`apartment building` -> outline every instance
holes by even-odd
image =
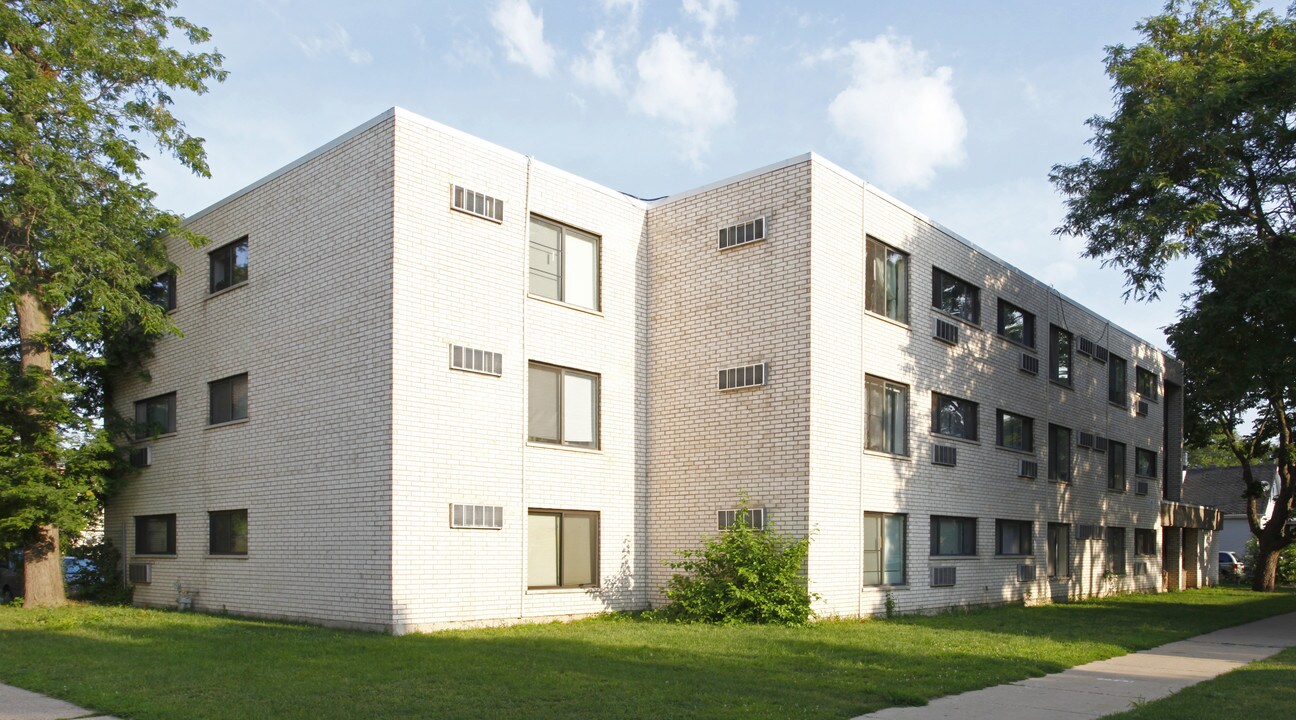
[[[809,154],[654,202],[629,196],[395,108],[187,220],[209,246],[170,245],[179,273],[159,278],[157,293],[184,334],[159,342],[146,380],[124,377],[114,386],[121,412],[136,414],[138,476],[108,504],[105,533],[126,550],[138,604],[187,607],[393,632],[576,616],[660,605],[672,553],[724,529],[741,495],[749,497],[754,520],[813,538],[807,572],[820,614],[879,613],[888,594],[903,611],[1194,585],[1207,579],[1215,515],[1177,502],[1181,485],[1182,368],[1171,358],[818,156]]]

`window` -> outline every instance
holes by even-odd
[[[169,393],[163,395],[136,402],[135,407],[135,438],[140,439],[176,432],[176,393]]]
[[[906,583],[905,568],[906,523],[907,515],[897,514],[865,513],[863,531],[863,585],[900,585]]]
[[[970,401],[938,393],[932,393],[932,433],[976,441],[978,436],[978,404]]]
[[[932,516],[931,521],[931,555],[976,555],[976,518]]]
[[[1140,556],[1151,556],[1156,554],[1156,531],[1152,529],[1140,529],[1136,528],[1134,531],[1134,554]]]
[[[144,294],[149,301],[168,311],[172,310],[176,307],[175,286],[176,277],[174,273],[168,272],[155,277],[146,289]]]
[[[209,383],[210,410],[209,417],[209,424],[218,424],[247,418],[247,387],[248,375],[245,373]]]
[[[996,520],[996,555],[1013,555],[1017,556],[1033,554],[1033,530],[1032,523],[1028,521],[1004,520]]]
[[[1033,419],[1002,410],[997,410],[997,444],[1004,448],[1029,452],[1033,452]]]
[[[950,314],[974,324],[979,324],[980,320],[979,287],[955,277],[938,268],[933,268],[933,306]]]
[[[1111,353],[1109,357],[1109,401],[1123,408],[1128,408],[1127,391],[1127,361]]]
[[[868,237],[866,243],[867,266],[866,287],[866,310],[902,323],[908,323],[908,256],[884,244],[872,237]]]
[[[457,210],[501,223],[503,218],[503,201],[483,193],[474,191],[458,185],[452,185],[452,207]]]
[[[248,278],[248,238],[245,236],[237,240],[213,251],[209,254],[210,274],[209,291],[213,293],[245,282]]]
[[[528,514],[528,588],[590,587],[598,583],[598,555],[597,546],[599,517],[597,512],[530,510]]]
[[[1071,478],[1072,457],[1071,444],[1072,431],[1068,428],[1050,424],[1048,439],[1048,479],[1068,482]]]
[[[176,551],[176,514],[171,514],[158,515],[135,516],[135,555],[174,555]]]
[[[213,555],[246,555],[248,550],[248,518],[246,509],[209,512],[209,552]]]
[[[528,433],[529,441],[595,449],[598,448],[599,390],[599,377],[593,374],[531,362],[529,367]]]
[[[533,217],[530,226],[530,263],[529,292],[534,295],[593,310],[599,310],[599,238],[568,227]]]
[[[1116,575],[1124,575],[1126,571],[1126,563],[1125,528],[1119,527],[1107,527],[1105,532],[1106,550],[1106,572]]]
[[[724,250],[729,248],[752,243],[765,239],[765,217],[759,217],[750,221],[720,229],[719,234],[719,249]]]
[[[1073,338],[1072,333],[1050,324],[1050,380],[1070,387],[1073,382]]]
[[[872,376],[866,376],[867,411],[868,415],[867,449],[899,455],[907,454],[907,403],[908,387]]]
[[[1136,367],[1136,393],[1141,399],[1148,400],[1156,400],[1158,396],[1157,387],[1157,375],[1141,367]]]
[[[1125,467],[1126,455],[1126,444],[1108,440],[1108,489],[1120,492],[1126,491],[1126,471]]]
[[[764,530],[766,521],[766,510],[762,508],[750,508],[743,511],[736,509],[717,511],[717,528],[721,531],[730,529],[741,519],[743,525],[752,530]]]
[[[1046,560],[1048,576],[1052,578],[1066,578],[1071,576],[1071,568],[1069,547],[1070,525],[1066,524],[1049,523],[1047,529],[1047,556]]]
[[[1000,298],[998,305],[998,334],[1014,342],[1031,348],[1035,348],[1035,316],[1031,313],[1020,308]]]
[[[1136,459],[1135,474],[1139,476],[1148,477],[1156,477],[1157,453],[1153,451],[1136,447]]]

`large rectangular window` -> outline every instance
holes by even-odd
[[[938,393],[932,393],[932,433],[976,441],[978,437],[978,403]]]
[[[931,555],[976,555],[976,519],[965,517],[931,516]]]
[[[884,244],[872,237],[868,237],[866,249],[868,269],[866,279],[866,310],[903,323],[908,323],[908,256]]]
[[[1068,578],[1071,574],[1070,547],[1070,524],[1049,523],[1047,529],[1047,573],[1050,578]]]
[[[1050,325],[1050,380],[1068,386],[1073,385],[1073,334],[1054,325]]]
[[[247,392],[248,380],[248,375],[244,373],[219,380],[209,383],[209,424],[218,424],[247,418],[248,413],[248,396]]]
[[[900,585],[906,583],[905,566],[905,552],[907,533],[907,516],[900,514],[865,513],[863,533],[863,585]]]
[[[213,555],[246,555],[248,551],[248,514],[246,509],[209,512],[209,552]]]
[[[531,362],[529,366],[528,435],[529,441],[595,449],[599,447],[599,375]]]
[[[600,310],[599,278],[600,274],[600,239],[596,236],[532,216],[530,227],[530,260],[529,293],[591,310]]]
[[[1004,520],[996,520],[996,555],[1027,556],[1033,554],[1033,530],[1032,523],[1028,521]]]
[[[245,236],[213,251],[209,255],[210,280],[209,291],[213,293],[245,282],[249,275],[248,252],[248,238]]]
[[[140,439],[176,432],[176,393],[169,393],[140,401],[135,402],[135,438]]]
[[[1071,478],[1072,454],[1072,431],[1068,428],[1050,424],[1048,440],[1048,476],[1050,480],[1069,482]]]
[[[1123,408],[1128,408],[1127,390],[1127,360],[1110,353],[1108,366],[1109,382],[1109,401]]]
[[[1124,575],[1126,571],[1126,560],[1125,527],[1107,527],[1105,533],[1106,555],[1106,572],[1116,575]]]
[[[933,267],[933,297],[932,302],[934,307],[974,324],[980,324],[980,303],[979,288],[940,269]]]
[[[599,516],[597,512],[546,510],[531,509],[528,513],[528,560],[527,575],[529,588],[592,587],[598,583],[598,528]]]
[[[1123,492],[1127,489],[1126,464],[1126,444],[1109,440],[1107,453],[1108,461],[1108,490]]]
[[[997,445],[1009,449],[1029,452],[1033,452],[1033,419],[1000,409],[997,413]]]
[[[135,516],[135,555],[174,555],[176,551],[176,514],[163,514],[157,515]]]
[[[908,387],[903,385],[872,376],[866,376],[867,411],[868,419],[866,446],[870,450],[900,455],[907,454],[907,405]]]
[[[1140,448],[1136,448],[1136,459],[1135,474],[1139,476],[1148,477],[1155,477],[1157,469],[1157,453],[1151,450]]]
[[[1158,397],[1158,378],[1156,374],[1141,367],[1136,367],[1136,392],[1141,399],[1155,401]]]
[[[1134,531],[1134,554],[1140,556],[1151,556],[1156,554],[1156,531],[1152,529],[1140,529],[1136,528]]]
[[[1001,298],[998,303],[998,317],[997,328],[1000,335],[1012,341],[1030,348],[1035,348],[1035,315],[1006,301]]]

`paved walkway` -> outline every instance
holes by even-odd
[[[0,720],[117,720],[108,716],[98,715],[92,712],[66,702],[0,683]]]
[[[999,720],[1032,720],[1040,718],[1075,720],[1098,718],[1131,709],[1135,702],[1156,700],[1249,663],[1272,656],[1284,648],[1296,646],[1296,612],[1214,632],[1148,650],[1078,666],[1059,673],[937,699],[922,707],[890,708],[857,718],[884,720],[958,720],[988,718]]]

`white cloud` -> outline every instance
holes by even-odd
[[[945,66],[929,69],[926,52],[914,50],[908,39],[883,34],[870,41],[852,41],[847,48],[827,52],[807,62],[845,56],[852,62],[850,85],[835,97],[828,109],[831,121],[836,130],[855,145],[867,167],[868,177],[884,187],[924,187],[933,179],[936,169],[960,164],[964,158],[963,144],[967,133],[966,121],[954,94],[951,82],[952,70]]]
[[[690,16],[702,25],[703,37],[704,42],[709,46],[714,44],[714,33],[715,29],[721,21],[730,20],[736,17],[738,9],[737,0],[683,0],[682,7],[684,13]]]
[[[329,25],[329,35],[325,37],[314,36],[305,39],[294,37],[294,41],[302,52],[311,59],[318,59],[327,55],[336,54],[340,55],[353,64],[369,64],[373,60],[372,56],[367,50],[352,47],[349,33],[339,25],[334,23]]]
[[[681,126],[684,155],[696,164],[709,146],[710,132],[732,120],[736,104],[735,95],[725,75],[682,44],[672,31],[668,31],[654,36],[648,48],[639,55],[636,64],[639,82],[632,101],[633,108],[649,116]]]
[[[608,39],[606,31],[601,29],[594,33],[587,42],[589,55],[576,59],[572,64],[572,73],[578,81],[605,93],[620,95],[623,90],[621,73],[617,65],[613,45]]]
[[[555,66],[556,50],[543,39],[543,17],[533,12],[527,0],[501,0],[491,14],[491,24],[500,34],[499,40],[505,49],[508,59],[515,63],[527,66],[536,76],[547,77]]]

